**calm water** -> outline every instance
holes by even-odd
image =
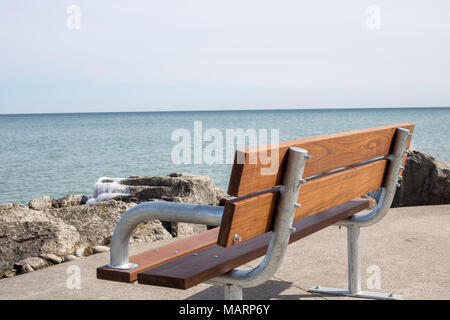
[[[178,128],[184,128],[193,133],[194,120],[202,121],[203,129],[216,128],[225,133],[225,129],[279,129],[280,141],[343,131],[409,121],[416,123],[413,144],[443,161],[450,162],[450,144],[448,134],[450,127],[450,108],[425,108],[423,109],[381,109],[258,111],[125,113],[21,115],[0,115],[0,203],[15,202],[26,203],[31,199],[46,195],[54,197],[61,197],[71,193],[83,193],[91,195],[96,181],[102,176],[115,177],[126,177],[134,175],[165,175],[171,172],[181,171],[212,176],[216,185],[226,189],[231,168],[230,164],[221,164],[175,165],[171,159],[171,151],[176,142],[171,142],[171,133]]]

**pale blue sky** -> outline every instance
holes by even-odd
[[[260,108],[294,108],[450,106],[450,0],[384,0],[376,1],[354,0],[291,0],[170,0],[166,1],[132,0],[39,0],[2,0],[0,7],[0,113],[93,112],[120,111],[245,109]],[[67,6],[75,4],[81,9],[81,30],[67,29]],[[381,27],[378,31],[367,28],[367,7],[374,4],[381,9]]]

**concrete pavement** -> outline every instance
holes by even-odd
[[[378,224],[361,230],[362,290],[369,290],[368,285],[376,285],[378,276],[380,288],[375,290],[403,295],[403,299],[450,299],[450,204],[439,206],[409,207],[391,209],[387,216]],[[109,259],[109,253],[101,253],[79,260],[65,263],[8,279],[0,280],[0,299],[223,299],[223,288],[202,284],[185,291],[144,285],[119,283],[96,279],[96,268],[107,263]],[[290,245],[282,266],[271,280],[260,286],[244,290],[244,299],[348,299],[307,293],[307,289],[317,285],[346,288],[347,278],[346,230],[332,226]],[[164,240],[145,245],[133,246],[130,251],[134,254],[175,240]],[[262,259],[257,259],[242,268],[255,267]],[[79,271],[80,281],[78,289],[76,278]]]

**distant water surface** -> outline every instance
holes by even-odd
[[[450,108],[404,108],[398,109],[295,110],[183,112],[56,114],[22,115],[0,115],[0,203],[17,202],[24,204],[31,199],[46,195],[59,198],[72,193],[81,193],[92,195],[93,187],[99,177],[127,177],[135,175],[165,175],[172,172],[187,172],[211,176],[217,185],[226,190],[231,168],[231,164],[217,164],[175,165],[171,159],[171,151],[176,142],[171,141],[171,133],[178,128],[186,128],[193,134],[194,121],[202,121],[203,129],[216,128],[225,133],[225,129],[279,129],[280,141],[409,121],[416,123],[413,145],[424,150],[440,160],[450,162]]]

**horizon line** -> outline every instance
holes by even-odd
[[[404,106],[400,107],[336,107],[300,108],[267,108],[257,109],[249,108],[241,109],[243,108],[235,109],[218,109],[214,110],[202,109],[179,110],[175,109],[169,110],[143,110],[121,111],[87,111],[59,112],[34,112],[12,113],[0,113],[0,116],[13,115],[36,115],[81,114],[95,114],[118,113],[160,113],[183,112],[227,112],[236,111],[240,112],[247,111],[279,111],[304,110],[308,111],[315,110],[369,110],[378,109],[382,110],[391,109],[426,109],[433,108],[431,109],[444,108],[450,108],[450,106]]]

